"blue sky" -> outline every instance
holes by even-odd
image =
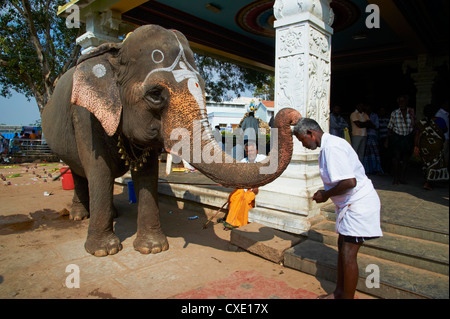
[[[33,98],[29,101],[22,95],[14,92],[11,98],[7,99],[7,98],[0,97],[0,124],[13,125],[27,125],[34,124],[40,117],[40,116],[37,104]]]

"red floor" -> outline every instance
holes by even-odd
[[[183,293],[174,297],[177,299],[238,299],[315,299],[318,295],[302,289],[295,289],[290,287],[284,282],[265,277],[256,271],[236,271],[227,278],[220,280],[208,283],[201,287]]]

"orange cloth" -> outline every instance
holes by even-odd
[[[228,215],[225,222],[235,227],[240,227],[248,224],[248,212],[250,209],[255,207],[255,193],[250,190],[245,191],[244,189],[235,189],[229,196],[229,210]]]

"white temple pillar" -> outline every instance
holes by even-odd
[[[96,47],[104,43],[113,42],[120,42],[119,37],[119,26],[122,21],[120,12],[109,10],[102,12],[97,11],[95,8],[89,7],[83,11],[86,25],[86,32],[76,39],[76,43],[82,47],[82,53],[84,54]]]
[[[274,6],[276,37],[275,92],[275,113],[283,108],[288,107],[298,110],[302,116],[315,119],[325,131],[329,129],[329,111],[331,60],[331,46],[332,24],[334,16],[329,4],[332,0],[276,0]],[[285,172],[277,179],[271,183],[262,187],[256,198],[256,207],[249,212],[249,221],[257,222],[271,227],[295,233],[302,234],[307,232],[311,225],[310,219],[320,214],[320,207],[310,199],[318,189],[323,187],[318,168],[318,158],[319,150],[310,151],[304,148],[298,140],[294,137],[294,152],[291,162]]]

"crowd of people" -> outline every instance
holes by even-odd
[[[331,109],[329,130],[331,134],[346,139],[351,144],[364,168],[366,174],[384,175],[389,174],[393,176],[393,184],[406,184],[408,165],[413,154],[419,157],[423,165],[424,177],[424,188],[432,191],[433,183],[437,181],[448,180],[449,132],[449,124],[448,101],[435,105],[430,104],[424,107],[423,119],[418,120],[413,108],[409,107],[409,99],[407,95],[400,95],[397,99],[397,107],[389,115],[385,108],[381,107],[375,112],[371,105],[362,103],[357,104],[355,110],[350,114],[349,123],[341,116],[341,108],[336,105]],[[351,134],[346,138],[345,130],[349,130]]]
[[[9,139],[5,137],[0,133],[0,155],[5,156],[13,154],[22,150],[23,147],[35,145],[36,143],[40,143],[40,137],[39,132],[33,129],[30,133],[23,131],[22,130],[20,134],[16,132],[13,137]]]

